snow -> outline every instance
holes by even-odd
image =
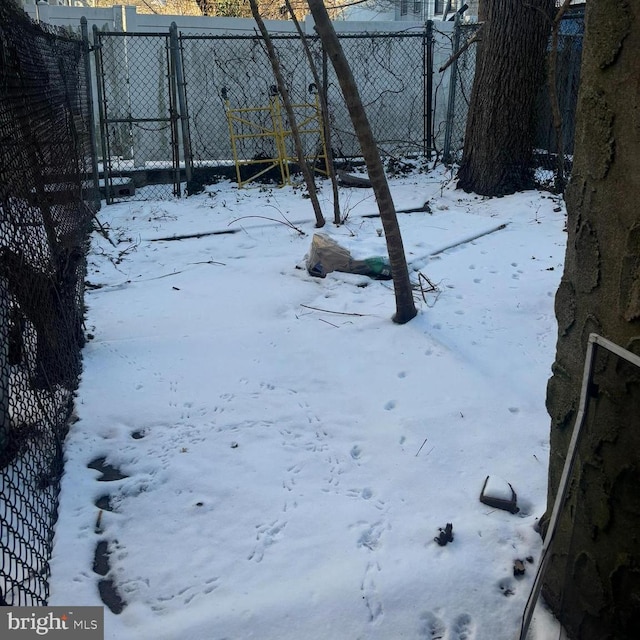
[[[413,282],[425,275],[439,291],[416,290],[417,317],[402,327],[390,321],[396,307],[391,283],[334,271],[324,279],[310,277],[303,265],[315,228],[311,205],[299,188],[257,186],[240,190],[228,181],[209,186],[206,193],[180,200],[123,203],[103,208],[99,215],[116,246],[94,233],[88,274],[87,329],[93,336],[84,349],[84,370],[77,398],[77,418],[66,440],[66,463],[52,562],[50,605],[100,605],[99,576],[92,570],[97,542],[109,542],[110,578],[127,607],[118,615],[105,610],[106,639],[123,640],[209,640],[258,638],[262,640],[397,639],[498,640],[516,638],[542,546],[534,525],[546,509],[549,419],[543,402],[557,338],[553,302],[564,259],[564,205],[556,196],[533,191],[491,200],[457,191],[449,173],[441,168],[390,179],[397,209],[430,205],[432,213],[398,214]],[[324,181],[320,195],[328,222],[323,230],[359,258],[386,253],[378,219],[371,189],[340,189],[346,225],[332,225],[331,187]],[[518,495],[518,514],[487,507],[478,500],[487,475],[509,482]],[[100,457],[128,477],[106,482],[88,464]],[[546,638],[556,623],[540,606],[530,638]],[[447,523],[452,523],[454,541],[442,547],[434,540]],[[108,494],[112,511],[101,512],[94,502]],[[513,563],[523,559],[526,575],[514,578]],[[211,234],[173,241],[153,239],[202,233]]]
[[[503,479],[496,476],[488,476],[483,491],[485,496],[503,501],[509,501],[513,500],[513,490],[510,484]]]

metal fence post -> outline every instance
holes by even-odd
[[[423,74],[424,96],[424,123],[423,152],[429,160],[433,149],[433,20],[428,20],[425,25],[425,29],[423,43]]]
[[[89,113],[89,121],[88,126],[91,151],[92,174],[94,193],[94,205],[99,211],[100,205],[99,175],[97,157],[97,146],[95,126],[96,126],[95,109],[93,96],[91,67],[90,56],[91,46],[89,40],[87,19],[83,16],[81,19],[81,31],[83,47],[83,51],[85,78],[87,95],[87,102]]]
[[[168,76],[169,105],[171,136],[171,142],[174,176],[174,195],[181,197],[180,153],[179,136],[178,132],[177,121],[180,117],[178,110],[177,88],[175,56],[173,52],[175,47],[177,47],[177,26],[173,22],[169,29],[169,36],[166,42],[167,54]]]
[[[97,88],[98,108],[100,127],[102,154],[104,183],[105,197],[107,204],[113,203],[113,196],[111,186],[109,148],[105,121],[106,119],[103,87],[104,77],[104,71],[102,63],[102,44],[100,39],[98,27],[94,23],[93,28],[93,34]]]
[[[451,66],[449,91],[447,112],[443,156],[443,162],[448,163],[452,161],[451,148],[451,141],[453,129],[453,124],[455,116],[456,90],[457,76],[458,74],[457,61],[455,59]],[[454,26],[453,49],[452,53],[456,55],[460,46],[460,15],[456,12]]]
[[[177,86],[177,93],[183,148],[183,152],[185,167],[185,174],[187,185],[187,195],[189,195],[190,187],[192,180],[192,158],[190,134],[186,92],[186,83],[184,77],[184,71],[182,53],[182,43],[178,36],[177,24],[173,21],[170,27],[171,52],[175,71],[175,78]]]

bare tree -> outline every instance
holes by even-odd
[[[325,89],[319,75],[305,36],[289,0],[285,0],[285,4],[298,33],[302,45],[317,89],[321,114],[322,130],[324,138],[323,142],[325,149],[328,175],[332,185],[333,198],[334,202],[334,224],[341,225],[341,217],[339,197],[339,192],[334,164],[333,153],[331,147],[331,131],[329,115]]]
[[[396,312],[392,319],[401,325],[416,316],[417,311],[414,303],[402,239],[394,205],[377,146],[350,67],[322,0],[308,0],[308,5],[315,22],[317,31],[335,70],[365,161],[378,206],[385,234],[391,267],[396,301]]]
[[[551,416],[551,444],[547,503],[553,505],[577,412],[588,336],[592,331],[635,353],[640,352],[640,212],[637,204],[640,155],[640,133],[637,89],[640,85],[640,17],[636,3],[600,0],[586,3],[586,31],[584,39],[573,170],[566,194],[568,235],[564,272],[556,297],[558,337],[556,358],[547,391],[547,407]],[[638,369],[602,352],[595,360],[593,383],[588,390],[589,406],[569,491],[559,519],[542,594],[573,639],[618,639],[637,638],[640,615],[640,535],[640,506],[638,488],[640,481],[640,376]]]
[[[277,84],[278,90],[283,102],[289,123],[299,165],[306,184],[309,197],[313,207],[316,219],[316,228],[324,227],[325,221],[318,198],[313,174],[306,160],[298,126],[293,108],[285,82],[281,72],[278,56],[260,13],[256,0],[249,0],[253,16],[261,33]]]
[[[483,0],[484,21],[481,52],[478,56],[466,130],[463,157],[458,174],[458,186],[466,191],[492,196],[509,194],[533,186],[532,163],[535,119],[534,114],[535,99],[544,77],[544,63],[555,0],[531,0],[515,2],[511,0]]]

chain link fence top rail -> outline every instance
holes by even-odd
[[[62,448],[81,367],[84,267],[92,216],[100,202],[90,176],[93,163],[89,134],[91,118],[87,100],[85,49],[80,40],[41,29],[10,1],[0,5],[0,334],[0,604],[33,606],[47,603],[49,562],[63,461]]]

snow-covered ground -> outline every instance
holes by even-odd
[[[565,213],[562,201],[541,191],[488,200],[456,191],[448,173],[440,169],[390,180],[397,209],[413,208],[428,201],[433,213],[398,214],[413,281],[425,284],[425,292],[415,290],[419,316],[401,327],[391,321],[395,306],[391,283],[334,271],[324,279],[312,278],[303,266],[315,230],[311,205],[298,188],[253,187],[241,190],[228,181],[208,187],[206,193],[177,201],[133,202],[103,208],[99,215],[114,245],[95,233],[90,257],[87,330],[93,337],[84,349],[84,371],[77,399],[78,420],[70,429],[52,566],[51,605],[101,605],[98,582],[110,580],[126,605],[120,614],[105,612],[106,638],[116,640],[322,640],[391,639],[504,640],[516,638],[542,545],[534,526],[546,507],[549,420],[543,403],[557,336],[552,303],[562,270]],[[342,208],[349,215],[345,226],[333,226],[329,184],[323,183],[321,196],[328,223],[323,230],[359,258],[385,254],[380,219],[364,216],[377,212],[371,190],[342,188]],[[495,487],[510,483],[519,497],[516,515],[479,502],[486,476]],[[126,477],[109,481],[88,465],[100,457]],[[552,622],[542,612],[535,616],[532,637],[545,638]],[[448,522],[453,524],[453,541],[441,547],[435,539]],[[230,230],[237,231],[167,242],[157,238]],[[100,552],[95,573],[96,547],[103,540],[108,548],[108,566]],[[504,228],[447,250],[440,250],[505,224]],[[514,577],[514,561],[524,562],[525,576]],[[428,293],[427,277],[439,289]]]

